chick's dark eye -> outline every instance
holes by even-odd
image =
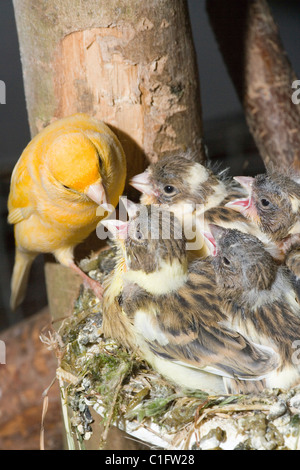
[[[229,266],[230,264],[230,260],[229,262],[228,258],[224,257],[222,259],[224,265]]]
[[[163,187],[165,193],[167,194],[171,194],[175,192],[175,190],[174,186],[170,185],[166,185],[165,187],[164,185],[164,189]]]
[[[68,190],[71,188],[65,185],[63,185],[64,188]]]
[[[261,205],[264,207],[268,207],[270,205],[270,201],[266,200],[268,199],[262,198],[260,201]]]

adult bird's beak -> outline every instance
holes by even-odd
[[[153,189],[150,180],[149,172],[147,170],[137,175],[132,178],[131,177],[130,183],[133,187],[144,194],[151,195],[153,194]]]
[[[246,211],[250,207],[252,200],[251,202],[252,185],[253,187],[254,178],[250,177],[247,177],[241,176],[239,177],[234,177],[234,178],[240,185],[246,189],[249,195],[247,198],[237,199],[233,201],[228,202],[225,206],[242,213]]]
[[[114,239],[126,239],[128,234],[128,232],[129,222],[120,221],[120,220],[107,219],[101,221],[101,224],[107,228],[110,232],[112,235]]]
[[[102,183],[96,183],[91,185],[90,185],[85,192],[86,195],[93,201],[100,206],[105,210],[111,213],[111,209],[109,204],[108,203],[105,191],[103,186]]]

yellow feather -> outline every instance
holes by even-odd
[[[16,248],[14,268],[11,283],[12,292],[10,302],[10,306],[13,311],[23,300],[25,296],[28,280],[31,265],[34,260],[36,256],[35,254],[25,253],[21,252],[18,248]]]

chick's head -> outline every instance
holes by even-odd
[[[135,270],[142,270],[146,273],[154,272],[159,269],[163,263],[173,264],[174,259],[183,264],[186,264],[186,242],[180,222],[171,212],[162,209],[157,206],[134,204],[130,202],[129,217],[129,222],[123,222],[116,220],[106,220],[101,223],[114,233],[114,237],[121,246],[126,260],[126,265],[128,269]]]
[[[145,204],[167,204],[190,203],[205,204],[207,200],[215,191],[215,187],[220,184],[216,175],[209,169],[200,164],[185,157],[176,155],[164,157],[157,162],[150,165],[145,172],[135,176],[131,179],[130,184],[143,193],[141,201]]]
[[[185,239],[183,234],[182,227],[177,218],[170,212],[154,206],[146,206],[140,205],[137,215],[129,223],[128,232],[128,236],[125,243],[126,249],[126,256],[131,269],[135,270],[143,268],[146,272],[153,272],[163,263],[171,264],[174,259],[185,259]]]
[[[261,227],[264,232],[269,234],[274,241],[278,241],[286,237],[293,226],[299,217],[300,191],[300,186],[288,177],[281,175],[264,175],[257,175],[254,180],[252,196],[254,205],[259,217]]]
[[[215,242],[215,255],[212,262],[215,270],[218,287],[228,295],[238,296],[251,290],[265,290],[270,289],[276,275],[277,269],[277,264],[270,254],[265,248],[261,241],[252,235],[246,234],[234,229],[226,229],[222,227],[214,225],[209,225]]]
[[[249,191],[249,197],[242,200],[236,200],[226,205],[236,210],[241,212],[255,222],[263,232],[269,235],[273,241],[277,242],[287,237],[293,227],[299,218],[300,200],[300,185],[287,176],[276,174],[261,174],[254,178],[248,177],[236,177],[235,179]]]

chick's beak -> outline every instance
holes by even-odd
[[[205,243],[208,248],[210,253],[212,256],[216,256],[217,252],[216,242],[214,238],[210,232],[205,231],[204,233],[203,231],[204,241]]]
[[[105,226],[111,233],[113,237],[113,239],[126,239],[128,235],[128,232],[129,222],[120,221],[120,220],[107,219],[101,221],[101,224]]]
[[[241,199],[237,199],[233,201],[231,201],[225,204],[225,206],[230,208],[238,212],[244,212],[248,209],[249,209],[251,203],[251,199],[249,198],[245,198]]]
[[[107,211],[111,212],[110,206],[109,206],[104,188],[102,184],[103,183],[97,183],[90,185],[85,192],[86,195],[93,201]]]
[[[137,175],[132,178],[131,177],[130,183],[133,187],[144,194],[151,195],[153,194],[153,188],[150,181],[150,176],[148,171],[146,169],[146,171]]]
[[[220,226],[213,224],[208,224],[210,232],[204,232],[204,236],[207,244],[210,250],[212,256],[216,256],[218,251],[218,242],[222,239],[223,239],[227,232],[226,229]]]
[[[125,208],[128,215],[130,219],[135,217],[138,214],[139,210],[139,205],[136,204],[123,195],[120,199],[120,200]]]
[[[247,190],[249,194],[251,194],[252,188],[254,182],[254,178],[252,177],[248,177],[240,176],[238,177],[234,177],[235,182],[236,181],[243,187]]]
[[[225,206],[242,213],[247,213],[248,210],[252,204],[252,200],[251,196],[253,183],[254,182],[254,178],[250,177],[246,177],[240,176],[242,177],[234,177],[234,178],[240,185],[246,189],[249,195],[247,198],[237,199],[233,201],[228,202]]]

